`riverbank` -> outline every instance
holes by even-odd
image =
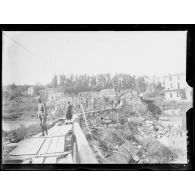
[[[7,131],[5,132],[11,131],[15,129],[20,127],[21,126],[27,127],[31,125],[38,124],[39,124],[39,123],[38,119],[30,119],[28,120],[3,120],[2,123],[2,127],[3,131]]]
[[[31,137],[41,132],[41,128],[39,124],[40,123],[35,123],[37,124],[30,124],[27,126],[25,126],[21,124],[20,126],[10,130],[11,131],[6,131],[2,130],[2,154],[3,158],[17,146],[17,142],[18,143],[23,140]],[[48,129],[52,127],[54,123],[50,122],[46,124]]]
[[[9,131],[6,131],[2,130],[2,154],[3,158],[17,146],[17,143],[24,139],[28,137],[30,137],[41,132],[40,125],[38,124],[34,124],[32,125],[28,125],[30,126],[26,127],[22,125],[21,126],[16,128]]]
[[[4,120],[14,121],[19,120],[33,120],[37,118],[37,101],[36,97],[22,97],[19,102],[15,99],[13,100],[5,99],[4,97],[3,101],[2,118]],[[47,110],[49,114],[54,107],[53,103],[47,103]]]

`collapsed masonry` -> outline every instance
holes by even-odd
[[[105,111],[102,111],[86,115],[92,136],[89,136],[89,131],[82,117],[80,119],[80,124],[89,141],[90,144],[100,163],[128,163],[132,164],[145,163],[173,163],[179,160],[180,163],[187,160],[186,153],[186,137],[185,124],[178,120],[178,118],[175,120],[163,114],[161,115],[158,107],[152,105],[153,113],[148,108],[146,104],[142,101],[138,101],[130,104],[126,102],[122,105],[120,109],[113,109]],[[179,157],[183,157],[180,160]]]

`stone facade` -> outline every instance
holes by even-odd
[[[114,89],[103,89],[102,91],[101,89],[100,96],[102,97],[106,97],[113,98],[113,100],[116,96],[116,93]]]
[[[191,100],[192,98],[192,91],[191,87],[187,84],[186,79],[186,75],[184,74],[177,74],[173,75],[169,75],[164,78],[165,86],[165,99],[168,100],[180,100],[184,99]]]

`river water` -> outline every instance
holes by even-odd
[[[5,131],[9,131],[19,127],[22,125],[26,127],[27,127],[33,124],[39,124],[39,121],[37,120],[16,120],[12,121],[4,120],[2,122],[2,129]]]

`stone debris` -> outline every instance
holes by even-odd
[[[139,159],[140,158],[136,155],[137,153],[137,149],[130,141],[126,141],[123,145],[118,148],[117,152],[110,156],[106,159],[105,158],[104,163],[111,163],[118,164],[116,163],[121,164],[127,164],[131,161],[133,160],[134,161],[138,161]]]
[[[173,149],[179,146],[184,146],[184,140],[186,140],[186,132],[185,125],[181,119],[181,117],[176,115],[177,119],[173,116],[167,115],[163,112],[161,116],[155,117],[145,109],[146,107],[142,101],[134,95],[134,100],[130,101],[124,98],[126,97],[130,98],[130,94],[122,96],[122,103],[119,109],[112,109],[108,111],[102,111],[92,115],[87,115],[87,120],[91,128],[93,133],[95,133],[97,142],[95,147],[101,152],[101,158],[103,163],[117,163],[121,164],[126,163],[138,164],[147,163],[166,163],[175,161],[177,155],[174,154]],[[85,129],[85,124],[81,122],[82,129]],[[181,111],[178,109],[174,114],[176,114]],[[152,109],[156,108],[154,105]],[[143,140],[150,140],[148,142]]]

